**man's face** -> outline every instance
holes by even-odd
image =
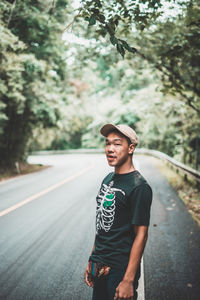
[[[123,165],[129,159],[130,155],[133,151],[133,145],[128,146],[128,142],[127,140],[124,136],[119,133],[115,132],[112,132],[107,136],[106,141],[106,145],[105,149],[106,155],[108,162],[109,165],[115,167],[119,167]]]

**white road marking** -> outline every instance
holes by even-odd
[[[141,263],[141,275],[139,280],[138,293],[138,300],[145,300],[145,296],[144,285],[144,267],[143,258],[142,256]]]
[[[75,174],[70,177],[67,178],[58,183],[57,183],[50,187],[30,197],[29,197],[15,205],[11,206],[11,207],[0,212],[0,217],[5,215],[30,202],[42,196],[59,187],[70,181],[71,181],[77,177],[78,177],[86,172],[90,169],[94,167],[94,164],[86,168]],[[144,283],[144,267],[143,258],[142,256],[141,263],[141,275],[139,280],[138,293],[138,300],[145,300]],[[139,171],[140,171],[140,166],[139,162],[135,158],[135,156],[133,160],[135,168]]]
[[[33,195],[18,203],[2,211],[0,211],[0,217],[1,217],[17,209],[34,200],[48,193],[65,184],[82,175],[88,171],[90,169],[94,167],[94,164],[93,164],[86,168],[85,168],[71,176],[66,178],[63,180],[41,191]]]

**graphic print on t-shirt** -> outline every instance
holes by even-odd
[[[114,183],[112,180],[109,184],[110,185],[103,184],[97,196],[97,200],[96,221],[96,232],[98,235],[98,231],[102,229],[108,232],[113,224],[115,212],[115,199],[116,193],[114,192],[118,191],[125,195],[125,193],[123,190],[115,188],[112,187]]]

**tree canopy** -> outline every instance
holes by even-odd
[[[11,165],[16,161],[23,159],[27,149],[26,147],[32,132],[32,129],[40,124],[44,127],[54,126],[61,117],[62,106],[67,102],[67,98],[64,93],[67,76],[67,70],[64,58],[65,52],[67,48],[61,38],[62,30],[62,26],[65,22],[66,15],[67,1],[62,0],[56,1],[55,6],[52,11],[52,1],[29,1],[1,1],[0,6],[1,13],[0,18],[1,41],[0,56],[1,63],[0,78],[1,115],[1,145],[0,150],[1,160],[1,164]]]
[[[165,14],[163,1],[125,1],[121,0],[115,1],[87,1],[83,0],[79,15],[89,22],[89,26],[97,24],[96,33],[102,36],[109,35],[110,42],[114,45],[119,53],[124,57],[126,51],[140,56],[151,63],[153,67],[160,71],[163,84],[163,91],[181,95],[185,102],[200,114],[200,84],[198,79],[200,75],[200,33],[199,29],[200,23],[200,10],[199,1],[192,0],[188,1],[166,1],[176,5],[171,7],[171,11],[179,8],[180,12],[175,18],[169,18],[162,20],[161,16]]]
[[[200,110],[200,88],[199,84],[200,46],[199,16],[200,6],[198,0],[180,1],[126,0],[108,1],[104,0],[80,1],[79,8],[74,8],[74,2],[65,0],[32,0],[22,1],[2,0],[0,4],[0,59],[1,63],[0,76],[0,142],[1,166],[7,166],[26,159],[28,151],[42,149],[60,149],[86,147],[101,147],[104,143],[98,132],[100,126],[105,122],[126,123],[136,129],[140,137],[140,146],[160,150],[198,169],[200,162],[199,114]],[[64,36],[69,32],[82,42],[77,42]]]

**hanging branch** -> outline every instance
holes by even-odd
[[[13,3],[10,14],[8,20],[8,25],[7,26],[9,27],[10,22],[12,18],[13,12],[16,5],[17,0],[15,0]]]
[[[52,4],[48,12],[49,14],[48,21],[47,19],[47,24],[48,26],[51,16],[51,14],[52,16],[56,5],[56,0],[52,0]]]
[[[64,28],[63,32],[67,31],[70,27],[73,27],[73,25],[76,20],[80,15],[83,9],[84,8],[80,7],[79,10],[78,14],[75,16],[74,17],[72,21],[73,22],[71,22]]]
[[[56,4],[56,0],[52,0],[52,4],[50,10],[49,8],[49,13],[50,15],[54,13],[53,12],[55,8]]]

